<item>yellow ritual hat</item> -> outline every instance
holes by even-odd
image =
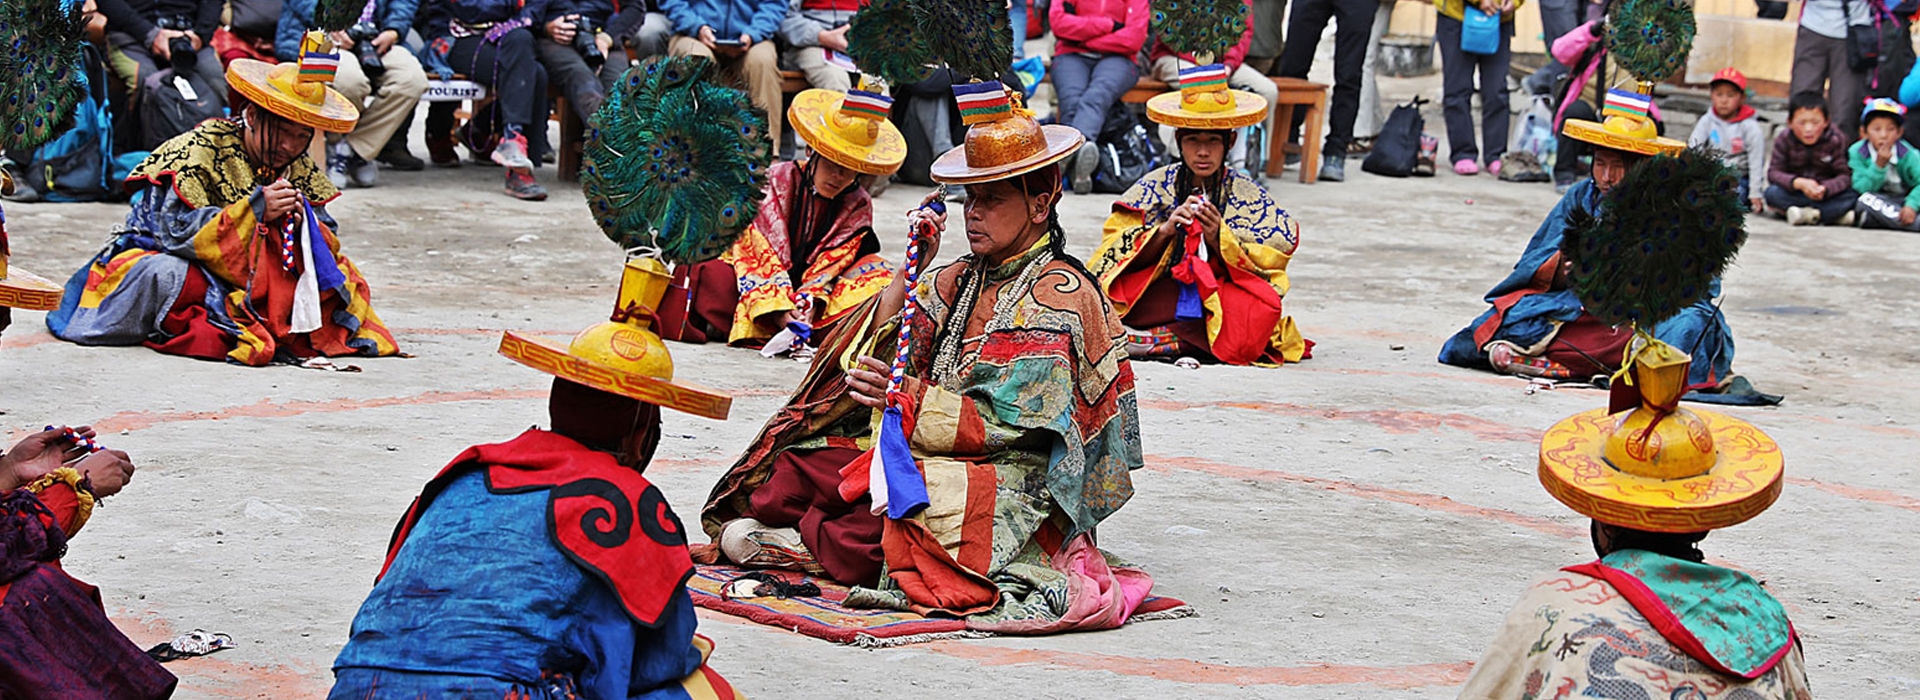
[[[50,281],[28,272],[9,266],[9,252],[4,213],[0,211],[0,306],[29,310],[48,311],[58,308],[62,294],[62,288]],[[14,187],[13,179],[0,168],[0,194],[10,194]]]
[[[577,334],[565,348],[550,340],[509,331],[503,334],[498,353],[535,369],[586,386],[703,417],[724,421],[730,411],[731,395],[675,379],[673,362],[668,350],[653,327],[656,311],[672,279],[666,265],[655,258],[636,258],[626,262],[615,309],[609,321],[596,324]]]
[[[1678,407],[1679,397],[1685,392],[1691,357],[1667,344],[1648,339],[1630,354],[1626,378],[1641,394],[1641,406],[1612,415],[1604,408],[1583,412],[1562,420],[1547,431],[1540,447],[1538,477],[1548,492],[1571,509],[1603,523],[1651,532],[1699,532],[1735,525],[1757,516],[1776,501],[1782,489],[1783,457],[1777,442],[1747,422],[1718,413]]]
[[[997,81],[955,84],[953,88],[964,122],[970,126],[964,144],[940,155],[930,167],[930,177],[939,183],[964,185],[997,181],[1025,174],[1061,161],[1078,150],[1085,138],[1076,129],[1060,125],[1040,125],[1029,112],[1020,106],[1010,90]]]
[[[893,100],[877,93],[858,89],[844,93],[821,89],[808,89],[794,96],[787,112],[788,121],[806,144],[830,161],[860,173],[872,175],[890,175],[900,168],[906,156],[906,143],[902,134],[888,119]]]
[[[1639,90],[1610,89],[1605,99],[1600,122],[1570,118],[1563,123],[1563,132],[1571,138],[1594,145],[1644,155],[1676,154],[1686,148],[1685,142],[1659,136],[1657,128],[1651,118],[1651,84],[1642,83]]]
[[[247,99],[286,119],[327,132],[346,133],[353,129],[359,114],[358,108],[329,86],[340,61],[340,54],[331,41],[318,31],[311,31],[303,38],[301,56],[298,62],[275,64],[249,59],[236,59],[227,65],[227,80],[230,86]]]
[[[1233,129],[1262,123],[1267,119],[1268,105],[1265,98],[1252,92],[1228,89],[1228,71],[1222,63],[1181,69],[1177,90],[1155,96],[1147,101],[1148,116],[1153,122],[1178,128],[1217,130]]]

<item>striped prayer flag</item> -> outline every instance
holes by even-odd
[[[1011,116],[1012,106],[1005,87],[997,80],[976,83],[954,84],[953,89],[964,125],[971,125],[999,120]]]
[[[858,90],[851,90],[845,95],[842,106],[842,112],[852,116],[871,119],[887,119],[890,113],[892,104],[891,98],[876,93]]]
[[[1209,64],[1179,70],[1179,87],[1183,92],[1192,89],[1223,89],[1228,85],[1229,73],[1224,64]]]
[[[339,67],[340,59],[339,53],[306,52],[301,56],[298,78],[300,82],[332,82]]]
[[[1616,89],[1608,91],[1602,111],[1602,118],[1619,115],[1645,119],[1649,117],[1652,104],[1651,95],[1629,90]]]

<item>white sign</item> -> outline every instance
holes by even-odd
[[[459,102],[480,100],[485,98],[487,94],[486,86],[467,80],[450,80],[428,79],[428,88],[420,100],[427,102]]]

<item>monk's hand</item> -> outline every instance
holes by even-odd
[[[922,237],[922,250],[919,257],[920,268],[924,270],[938,254],[941,239],[947,225],[948,217],[947,212],[938,212],[925,207],[943,198],[943,191],[936,189],[924,197],[919,207],[908,213],[909,226],[919,226],[922,221],[930,223],[932,227],[932,235]]]
[[[1204,232],[1211,233],[1217,233],[1222,226],[1223,218],[1220,211],[1210,202],[1202,199],[1195,205],[1194,215],[1201,225]]]
[[[299,202],[300,192],[283,177],[262,188],[265,221],[276,222],[293,212]]]
[[[859,357],[855,366],[847,370],[846,381],[850,391],[850,396],[857,402],[870,408],[880,408],[885,405],[888,382],[891,372],[891,366],[875,358],[863,355]]]
[[[92,453],[81,459],[75,467],[86,479],[89,489],[95,497],[107,497],[118,493],[130,480],[135,468],[127,454],[123,451],[107,449]]]
[[[74,441],[67,439],[63,428],[33,433],[22,439],[0,457],[0,490],[10,491],[25,485],[59,468],[69,461],[80,458],[87,452]],[[94,436],[94,430],[86,425],[73,430],[81,436],[89,438]]]

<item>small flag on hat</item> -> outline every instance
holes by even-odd
[[[298,82],[333,82],[340,63],[340,56],[334,44],[319,31],[310,31],[303,38],[299,63]]]
[[[970,126],[977,124],[1001,120],[1010,117],[1012,113],[1011,101],[1003,84],[998,81],[988,81],[975,83],[955,84],[953,89],[964,124]]]
[[[1223,90],[1227,88],[1229,72],[1224,64],[1210,64],[1181,69],[1178,78],[1180,91],[1184,94],[1190,94]]]
[[[1627,116],[1642,119],[1649,118],[1653,99],[1650,94],[1616,88],[1608,91],[1602,112],[1602,118],[1614,116]]]
[[[842,113],[856,117],[877,120],[888,119],[892,106],[892,99],[877,93],[854,89],[845,94],[841,109]]]

